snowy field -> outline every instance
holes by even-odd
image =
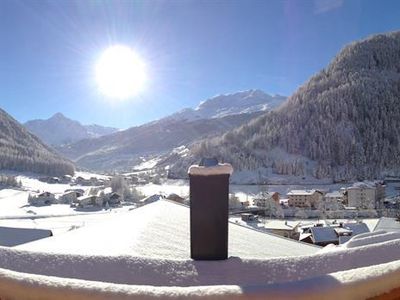
[[[41,206],[31,206],[28,202],[28,195],[32,193],[47,191],[59,195],[63,193],[66,189],[75,188],[88,190],[91,186],[82,186],[76,185],[71,187],[69,184],[51,184],[39,181],[38,175],[29,174],[19,175],[12,172],[8,172],[9,175],[17,175],[16,179],[22,183],[22,188],[9,188],[0,190],[0,226],[9,227],[25,228],[46,229],[52,230],[53,234],[56,235],[92,224],[103,222],[113,217],[117,213],[125,213],[133,208],[130,206],[120,207],[107,210],[100,209],[96,211],[78,211],[66,204],[56,204]],[[79,176],[89,179],[90,177],[105,178],[106,176],[83,172],[77,172],[75,176]]]

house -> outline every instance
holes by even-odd
[[[347,206],[352,207],[359,209],[374,209],[376,206],[376,187],[369,183],[365,182],[358,182],[349,187],[346,189],[347,197]]]
[[[313,189],[314,190],[293,190],[288,193],[287,194],[288,199],[288,203],[290,207],[309,208],[317,209],[319,203],[322,199],[323,198],[323,194],[321,191]]]
[[[105,194],[105,201],[109,203],[108,204],[112,206],[116,206],[120,205],[122,200],[122,196],[119,194],[115,192],[110,192],[112,193]]]
[[[257,218],[254,214],[250,213],[244,213],[240,214],[241,218],[242,221],[247,222],[253,222],[257,220]]]
[[[102,206],[103,204],[103,199],[102,199],[96,195],[85,195],[78,198],[77,199],[77,203],[78,207],[83,208],[85,208],[97,206]]]
[[[61,182],[60,178],[56,177],[49,177],[47,182],[51,184],[54,184],[61,183]]]
[[[174,193],[169,194],[167,197],[166,195],[166,199],[174,201],[180,203],[184,203],[184,201],[185,199]]]
[[[144,198],[139,201],[139,205],[141,206],[152,203],[156,201],[160,200],[160,195],[156,194],[155,194],[151,196],[149,196]]]
[[[71,192],[75,192],[77,198],[83,196],[85,192],[83,189],[79,189],[77,188],[75,189],[67,189],[66,188],[65,193]]]
[[[336,226],[315,226],[305,230],[300,236],[299,240],[304,242],[311,243],[321,246],[325,246],[329,244],[336,244],[334,245],[342,244],[346,242],[351,238],[359,234],[369,232],[369,228],[366,224],[361,222],[357,223],[340,223]]]
[[[70,183],[72,180],[72,176],[70,175],[64,175],[60,177],[61,184],[62,183]]]
[[[299,229],[300,221],[290,221],[276,220],[272,220],[268,222],[263,226],[268,232],[270,232],[284,237],[293,239],[298,240],[300,235]]]
[[[70,204],[76,202],[77,198],[81,196],[81,194],[78,194],[74,191],[66,191],[58,198],[58,202],[62,204]]]
[[[362,222],[351,222],[347,223],[341,223],[338,228],[334,228],[336,232],[339,237],[339,244],[343,244],[349,240],[354,236],[358,235],[359,234],[370,232],[369,228],[368,228],[367,224],[366,224]],[[340,230],[341,229],[344,231],[340,232]]]
[[[343,194],[339,191],[334,191],[332,192],[326,193],[324,197],[325,201],[330,202],[330,201],[335,202],[342,203],[343,201]]]
[[[41,206],[42,205],[50,205],[56,202],[56,199],[54,194],[49,192],[42,192],[42,193],[35,195],[29,195],[28,198],[28,203],[31,205]]]
[[[78,185],[84,186],[88,186],[92,185],[92,182],[88,179],[86,179],[80,176],[79,176],[75,178],[74,183]]]
[[[267,201],[273,200],[276,204],[279,204],[280,202],[280,194],[277,192],[266,192],[256,195],[253,199],[253,204],[257,206],[258,207],[266,207],[267,205]]]

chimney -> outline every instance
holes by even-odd
[[[197,260],[220,260],[227,259],[228,255],[228,221],[229,199],[229,178],[233,171],[231,164],[219,164],[217,159],[202,159],[199,165],[193,165],[189,168],[188,172],[190,180],[190,227],[191,249],[191,258]]]

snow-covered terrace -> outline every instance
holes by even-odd
[[[33,242],[14,248],[0,248],[0,294],[7,299],[147,299],[164,298],[175,299],[193,297],[228,299],[236,298],[255,299],[269,297],[275,299],[363,299],[381,295],[394,289],[400,289],[400,233],[375,232],[357,236],[342,246],[318,248],[239,226],[230,223],[230,259],[223,261],[194,261],[189,258],[188,230],[189,210],[183,206],[162,200],[132,211],[100,225],[78,229],[65,234]],[[122,232],[115,232],[118,227]]]

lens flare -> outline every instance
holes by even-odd
[[[136,95],[142,91],[145,85],[146,77],[145,65],[141,59],[131,48],[121,45],[117,45],[109,48],[103,52],[96,65],[96,81],[101,92],[108,97],[116,99],[128,99]]]

